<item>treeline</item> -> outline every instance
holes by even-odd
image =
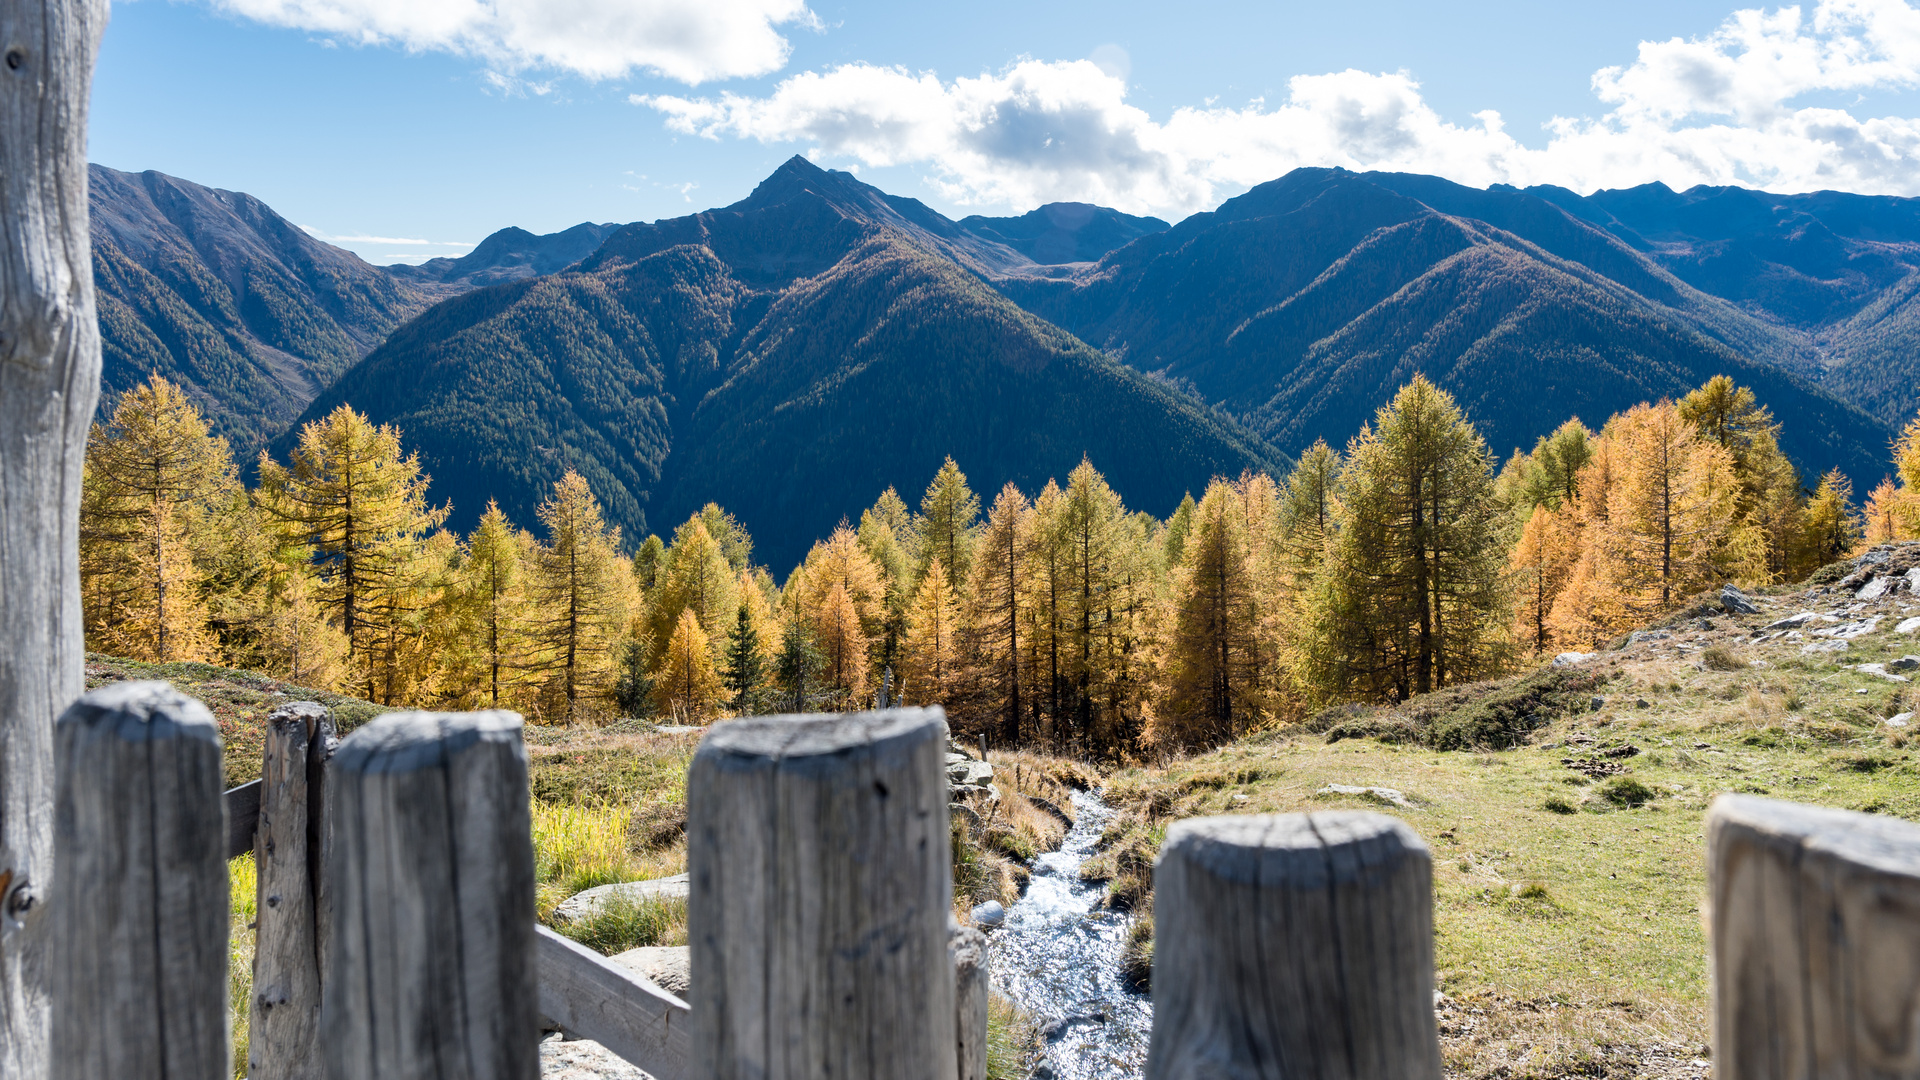
[[[1722,583],[1793,580],[1865,543],[1920,535],[1920,419],[1896,446],[1897,476],[1873,491],[1861,516],[1837,471],[1808,491],[1777,448],[1777,425],[1749,392],[1720,377],[1680,401],[1638,406],[1593,432],[1574,420],[1502,466],[1447,393],[1416,377],[1341,451],[1316,443],[1283,481],[1258,472],[1214,481],[1165,520],[1129,509],[1090,462],[1032,494],[1010,485],[983,501],[950,458],[913,506],[892,489],[812,549],[781,583],[753,561],[751,536],[714,503],[673,531],[629,545],[576,473],[554,484],[530,533],[491,505],[469,536],[451,535],[399,433],[343,407],[305,427],[285,465],[261,455],[258,488],[245,490],[226,447],[177,388],[157,377],[125,395],[90,439],[80,542],[89,647],[142,660],[209,660],[400,705],[516,708],[541,723],[868,707],[878,699],[944,704],[958,730],[1104,758],[1216,742],[1344,700],[1393,700],[1503,672],[1535,652],[1592,646]]]

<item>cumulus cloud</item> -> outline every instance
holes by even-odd
[[[670,129],[705,137],[803,144],[817,158],[925,167],[930,181],[956,203],[1025,207],[1052,200],[1091,200],[1135,212],[1183,215],[1302,165],[1429,172],[1474,185],[1554,183],[1585,191],[1661,180],[1680,189],[1696,183],[1747,185],[1793,191],[1833,188],[1872,193],[1920,194],[1920,120],[1894,116],[1859,118],[1845,108],[1804,103],[1806,95],[1920,86],[1920,12],[1901,0],[1822,0],[1808,16],[1799,8],[1739,11],[1707,37],[1643,43],[1633,64],[1599,70],[1591,84],[1605,111],[1596,119],[1555,118],[1532,147],[1508,133],[1498,112],[1485,111],[1460,124],[1437,115],[1409,74],[1348,71],[1292,78],[1284,102],[1178,108],[1161,120],[1128,102],[1124,74],[1106,57],[1074,61],[1023,60],[999,72],[944,81],[931,73],[859,63],[791,76],[763,96],[635,95],[632,102],[661,112]]]
[[[777,27],[820,25],[803,0],[212,0],[218,9],[266,24],[299,29],[366,45],[396,45],[417,51],[443,51],[477,58],[509,74],[533,68],[567,71],[591,79],[618,78],[643,69],[689,84],[770,73],[784,66],[791,48]]]

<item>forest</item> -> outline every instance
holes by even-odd
[[[1128,507],[1090,460],[1036,491],[976,492],[950,457],[913,505],[893,488],[822,540],[781,580],[755,561],[748,529],[714,502],[662,537],[623,537],[577,472],[555,481],[531,522],[515,522],[492,504],[464,537],[443,528],[453,508],[428,501],[428,477],[397,431],[343,405],[304,426],[284,462],[260,455],[257,487],[246,489],[230,450],[180,388],[158,376],[125,392],[89,439],[79,528],[88,649],[137,660],[217,662],[397,706],[517,709],[533,723],[593,725],[629,717],[691,723],[750,713],[859,709],[884,701],[943,704],[957,733],[1111,761],[1206,747],[1346,702],[1386,702],[1499,675],[1558,651],[1596,648],[1729,582],[1751,587],[1793,581],[1866,545],[1920,536],[1920,416],[1894,444],[1888,477],[1859,504],[1838,469],[1810,482],[1779,451],[1779,425],[1751,391],[1719,375],[1679,400],[1640,404],[1591,429],[1575,418],[1503,463],[1450,396],[1421,377],[1406,385],[1341,449],[1317,441],[1285,476],[1218,477],[1163,519]]]

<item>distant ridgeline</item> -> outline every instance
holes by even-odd
[[[1920,536],[1920,416],[1905,427],[1883,481],[1857,510],[1847,477],[1831,469],[1810,493],[1779,448],[1789,435],[1749,389],[1718,375],[1676,401],[1638,402],[1594,431],[1570,419],[1502,465],[1451,396],[1418,374],[1341,450],[1316,440],[1280,478],[1260,469],[1215,478],[1165,518],[1135,510],[1086,458],[1057,480],[977,494],[953,458],[942,461],[914,508],[890,486],[853,519],[822,530],[783,581],[755,561],[756,543],[733,513],[708,502],[662,538],[621,532],[579,471],[565,470],[526,517],[487,503],[471,528],[453,533],[400,429],[375,424],[346,404],[303,426],[286,458],[261,460],[257,488],[243,489],[227,449],[178,387],[158,377],[124,394],[89,443],[80,528],[83,603],[89,648],[148,661],[213,660],[402,707],[511,707],[543,723],[865,708],[881,698],[944,705],[958,732],[1111,760],[1221,742],[1346,701],[1386,702],[1500,675],[1562,649],[1588,649],[1695,604],[1703,591],[1798,581],[1865,545]]]
[[[582,225],[548,236],[503,229],[462,259],[381,269],[313,239],[254,199],[165,177],[93,168],[93,205],[108,401],[154,372],[179,382],[249,467],[261,446],[285,457],[299,426],[346,404],[404,431],[456,527],[469,529],[489,498],[522,522],[569,469],[583,476],[610,521],[639,537],[718,499],[753,527],[770,562],[787,566],[876,490],[913,484],[951,453],[989,490],[1011,481],[1031,491],[1088,457],[1129,501],[1160,513],[1213,476],[1280,470],[1318,439],[1340,448],[1415,374],[1451,394],[1498,453],[1530,445],[1573,415],[1593,424],[1644,401],[1677,398],[1721,373],[1754,390],[1782,424],[1780,447],[1807,488],[1836,467],[1863,492],[1887,476],[1885,448],[1920,403],[1910,361],[1920,337],[1920,203],[1900,198],[1651,186],[1582,196],[1557,188],[1475,190],[1430,177],[1303,168],[1175,225],[1084,204],[1051,204],[1019,217],[951,219],[795,157],[736,205],[654,224]]]

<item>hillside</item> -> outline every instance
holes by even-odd
[[[188,388],[218,434],[228,437],[242,462],[290,424],[310,400],[402,323],[436,301],[484,285],[548,273],[580,260],[595,249],[614,226],[587,224],[542,237],[517,229],[500,230],[461,259],[436,259],[417,267],[376,267],[341,249],[319,241],[249,194],[209,188],[154,171],[132,174],[92,164],[89,169],[94,268],[103,345],[102,415],[120,392],[156,372]]]
[[[433,498],[455,503],[454,526],[466,528],[492,497],[518,522],[532,523],[534,507],[569,466],[579,470],[629,537],[667,530],[709,500],[722,501],[756,537],[756,557],[782,569],[888,485],[918,491],[949,453],[962,463],[977,490],[991,493],[1011,480],[1031,491],[1090,456],[1131,504],[1164,512],[1213,475],[1280,467],[1281,460],[1261,439],[1164,384],[1136,373],[1008,302],[962,265],[1022,263],[1022,255],[968,234],[929,210],[795,158],[736,205],[680,219],[624,227],[574,271],[480,290],[441,304],[402,328],[307,409],[311,419],[344,402],[402,430],[434,479]]]
[[[1794,344],[1781,330],[1689,285],[1620,240],[1534,195],[1464,188],[1433,178],[1303,168],[1162,232],[1146,236],[1067,276],[1005,275],[996,284],[1020,304],[1141,369],[1165,374],[1239,416],[1286,452],[1297,452],[1319,437],[1339,446],[1412,374],[1423,373],[1456,396],[1497,451],[1526,446],[1571,415],[1595,425],[1635,402],[1682,394],[1720,372],[1754,388],[1786,425],[1785,450],[1807,476],[1837,465],[1866,487],[1882,476],[1889,426],[1791,373]]]
[[[1168,223],[1157,218],[1128,215],[1112,209],[1084,203],[1063,202],[1046,204],[1024,215],[1013,217],[988,217],[973,215],[959,220],[959,226],[985,239],[1004,244],[1038,263],[1047,265],[1094,261],[1140,237],[1169,229]]]

